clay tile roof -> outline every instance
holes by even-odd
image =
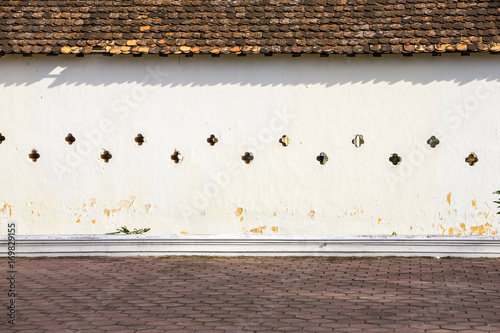
[[[486,0],[130,0],[114,1],[98,0],[44,1],[30,0],[0,1],[0,53],[86,53],[95,52],[149,54],[209,53],[213,54],[266,53],[331,53],[335,54],[374,53],[476,52],[500,52],[500,1]]]

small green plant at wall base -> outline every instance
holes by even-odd
[[[497,191],[492,194],[495,194],[500,195],[500,191]],[[500,201],[495,201],[493,202],[500,205]],[[499,212],[496,213],[499,214],[500,214],[500,210]],[[500,206],[496,207],[499,208],[500,208]]]
[[[397,233],[393,231],[392,235],[394,236],[398,234]]]
[[[107,235],[122,234],[120,233],[127,234],[142,234],[147,232],[151,229],[149,228],[139,229],[135,229],[131,231],[125,226],[123,226],[115,232],[107,233]]]

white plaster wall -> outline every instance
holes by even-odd
[[[18,235],[66,234],[104,234],[125,225],[130,229],[149,227],[152,234],[209,234],[320,235],[387,235],[496,234],[500,227],[492,192],[500,189],[499,104],[500,57],[492,55],[430,57],[425,55],[408,58],[397,56],[344,58],[340,56],[322,58],[318,56],[228,57],[106,57],[94,55],[85,58],[36,56],[29,58],[8,55],[0,59],[0,133],[7,138],[0,146],[0,234],[6,234],[8,221],[16,222]],[[358,149],[350,142],[356,134],[362,134],[366,143]],[[463,160],[473,151],[480,159],[472,168]],[[177,166],[169,157],[177,149],[185,158]],[[103,148],[109,150],[113,156],[108,164],[99,159]],[[320,165],[315,157],[323,151],[330,157],[326,165]],[[247,150],[256,157],[248,166],[240,158]],[[425,143],[434,134],[441,142],[434,150]],[[34,164],[27,156],[35,148],[42,157]],[[396,167],[387,160],[395,152],[403,159]],[[213,148],[205,140],[213,133],[220,140]],[[278,141],[283,134],[291,139],[289,146],[284,148]],[[71,147],[63,140],[69,132],[77,138]],[[133,140],[139,132],[147,139],[140,147]]]

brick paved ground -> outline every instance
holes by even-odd
[[[500,332],[500,260],[480,259],[377,258],[371,259],[293,258],[247,258],[172,257],[168,258],[87,258],[17,259],[17,326],[6,325],[7,311],[2,305],[1,332],[121,332],[267,332],[271,331],[294,332]],[[0,266],[2,304],[7,305],[7,261]]]

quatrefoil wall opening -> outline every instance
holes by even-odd
[[[106,163],[110,162],[109,161],[112,157],[111,153],[107,150],[103,150],[102,154],[100,156],[102,160]]]
[[[363,135],[358,135],[360,134],[356,135],[354,139],[353,138],[352,142],[355,146],[356,148],[360,148],[362,144],[366,143],[365,142],[363,138]]]
[[[141,146],[145,141],[145,139],[142,134],[139,133],[134,139],[134,141],[138,144],[136,145]]]
[[[178,164],[183,161],[183,157],[179,151],[175,150],[174,151],[174,152],[170,157],[172,161],[176,164]]]
[[[478,163],[478,159],[475,153],[470,153],[466,159],[465,157],[465,162],[469,164],[471,166],[473,166],[477,161]]]
[[[251,162],[254,158],[253,154],[249,152],[245,152],[245,154],[240,158],[247,164],[251,163]]]
[[[321,165],[325,165],[328,161],[328,155],[327,157],[326,153],[322,152],[316,157],[316,159]]]
[[[440,142],[435,136],[431,136],[427,141],[427,143],[431,148],[435,148]]]
[[[214,146],[218,141],[218,139],[214,136],[216,135],[211,134],[209,138],[207,138],[206,142],[210,144],[210,146]]]
[[[399,155],[395,153],[390,156],[389,160],[393,165],[397,165],[401,162],[402,158],[399,156],[397,156]]]
[[[284,135],[279,139],[279,143],[281,143],[283,147],[287,147],[289,145],[290,141],[290,139],[285,135]]]
[[[70,133],[65,137],[65,141],[69,144],[67,145],[72,145],[76,140],[76,138]]]
[[[40,159],[40,154],[38,153],[36,149],[33,149],[29,155],[27,156],[33,161],[31,162],[36,162],[39,157]]]

